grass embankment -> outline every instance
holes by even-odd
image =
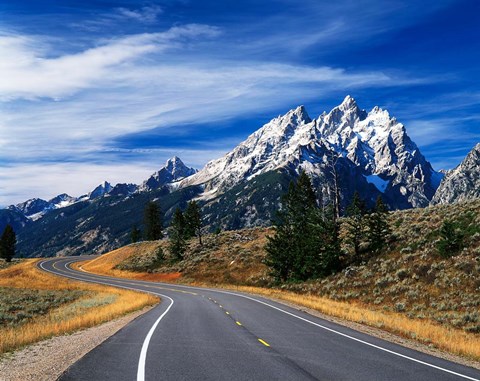
[[[191,241],[184,260],[176,263],[155,261],[158,246],[167,251],[165,241],[153,242],[130,245],[100,257],[83,266],[85,270],[135,279],[166,280],[170,277],[184,283],[226,287],[273,297],[317,310],[326,314],[376,327],[454,353],[480,361],[480,201],[467,203],[396,212],[390,215],[390,222],[395,238],[385,253],[356,266],[352,266],[337,274],[324,279],[300,283],[291,283],[275,287],[262,260],[266,257],[263,249],[267,234],[272,232],[267,229],[249,229],[206,236],[201,247],[195,240]],[[445,218],[460,222],[464,233],[464,248],[458,255],[451,258],[440,258],[436,248],[440,227]]]
[[[36,268],[37,260],[25,260],[0,271],[0,354],[14,350],[26,345],[54,336],[68,333],[102,323],[158,302],[158,298],[151,295],[110,287],[91,285],[62,278],[41,271]]]

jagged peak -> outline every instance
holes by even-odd
[[[298,124],[296,125],[310,123],[312,120],[308,114],[306,110],[305,106],[301,105],[293,109],[289,110],[286,114],[280,115],[276,118],[275,118],[270,122],[275,122],[280,124],[289,123]]]
[[[354,98],[349,95],[347,95],[344,99],[343,101],[338,107],[343,110],[346,110],[354,108],[358,108],[358,106]]]
[[[174,156],[166,161],[166,166],[170,163],[179,163],[183,164],[183,162],[179,157],[175,155],[176,156]]]
[[[112,186],[109,182],[105,180],[105,181],[102,182],[99,186],[100,186],[105,189],[111,188]]]
[[[181,177],[186,177],[191,175],[197,172],[197,170],[193,168],[191,168],[185,165],[183,161],[177,156],[173,156],[172,158],[168,159],[164,167],[163,168],[168,172],[174,176],[174,178]]]

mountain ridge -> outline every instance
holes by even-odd
[[[188,167],[175,155],[166,164],[139,185],[122,183],[114,186],[105,181],[90,192],[77,198],[59,194],[56,207],[47,207],[33,218],[24,214],[18,204],[0,211],[0,228],[11,221],[20,232],[19,241],[27,256],[43,252],[52,255],[56,253],[75,254],[93,251],[102,252],[128,242],[129,230],[134,224],[142,228],[144,204],[150,200],[158,200],[168,222],[177,207],[184,208],[192,198],[198,201],[203,210],[204,224],[208,230],[238,228],[269,225],[281,203],[281,196],[287,191],[289,182],[303,171],[309,174],[322,202],[327,203],[335,196],[343,213],[356,190],[366,200],[367,206],[372,206],[379,195],[392,210],[429,206],[445,174],[435,171],[409,136],[404,125],[400,123],[385,110],[375,106],[368,112],[360,108],[353,97],[347,95],[342,103],[312,119],[304,106],[299,106],[272,119],[223,156],[209,162],[200,170]],[[28,205],[33,210],[36,204],[41,209],[43,202],[33,198]],[[64,240],[71,235],[78,248]],[[121,225],[111,221],[122,219]],[[41,237],[32,238],[41,231]]]

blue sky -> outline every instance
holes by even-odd
[[[104,180],[112,182],[141,182],[173,155],[179,155],[187,164],[200,168],[209,160],[222,155],[272,118],[303,103],[313,118],[339,104],[347,94],[352,95],[362,108],[369,110],[377,104],[406,125],[407,131],[436,169],[455,167],[480,138],[480,1],[404,1],[307,0],[221,1],[111,1],[3,0],[0,6],[0,206],[16,203],[31,197],[49,198],[63,192],[78,196]]]

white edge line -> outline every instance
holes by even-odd
[[[145,365],[148,348],[151,338],[156,328],[162,319],[168,312],[172,306],[174,302],[171,298],[169,298],[171,302],[167,309],[163,313],[156,321],[151,328],[148,333],[143,343],[140,355],[137,374],[137,381],[145,381]]]
[[[170,304],[167,308],[162,314],[155,322],[150,329],[143,343],[142,348],[140,354],[137,372],[137,381],[145,381],[145,366],[148,349],[149,344],[155,330],[162,319],[169,311],[174,303],[173,299],[165,295],[159,293],[136,289],[131,287],[115,285],[110,284],[105,282],[97,281],[87,280],[69,275],[61,275],[47,269],[43,267],[43,264],[48,261],[42,261],[39,266],[43,270],[50,273],[61,276],[82,281],[89,283],[97,283],[107,285],[114,287],[122,288],[142,292],[153,294],[163,297],[170,300]],[[70,261],[72,262],[64,263],[64,266],[67,271],[73,269],[67,268],[67,265],[75,261]],[[82,269],[82,271],[86,271]]]
[[[475,378],[429,363],[414,358],[365,341],[354,337],[336,330],[314,322],[267,303],[248,296],[232,292],[207,288],[201,288],[182,285],[177,285],[176,283],[175,287],[181,287],[189,289],[204,290],[226,294],[232,295],[248,299],[267,306],[291,316],[323,329],[369,346],[377,349],[397,356],[447,373],[455,375],[459,377],[473,381],[480,381],[480,379]],[[166,285],[170,285],[159,282],[144,282],[147,283],[152,283]],[[103,276],[107,278],[109,276]],[[90,274],[97,275],[92,273]]]

